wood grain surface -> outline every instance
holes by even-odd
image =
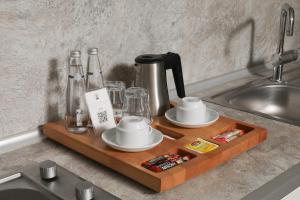
[[[155,148],[142,152],[132,153],[122,152],[111,148],[102,141],[100,135],[95,135],[90,131],[81,135],[69,133],[65,128],[63,121],[45,124],[43,127],[43,133],[51,139],[104,165],[150,188],[155,191],[160,192],[165,191],[185,182],[191,178],[199,175],[207,171],[254,147],[266,139],[267,135],[266,129],[250,124],[221,116],[217,122],[207,127],[192,129],[178,127],[170,123],[163,117],[159,117],[154,119],[152,126],[165,134],[177,139],[173,140],[164,138],[163,142]],[[192,159],[182,164],[162,172],[153,172],[141,166],[143,162],[168,153],[176,153],[184,155],[190,155]],[[193,142],[199,137],[212,142],[218,144],[219,148],[205,154],[201,154],[187,149],[184,146]],[[246,134],[226,144],[216,142],[210,138],[234,127],[244,130]]]

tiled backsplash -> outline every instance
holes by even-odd
[[[83,56],[82,61],[86,63],[86,52],[88,47],[98,47],[102,66],[107,79],[124,80],[129,84],[135,78],[131,67],[136,56],[145,53],[165,53],[170,50],[181,54],[185,82],[188,84],[261,63],[276,50],[280,10],[283,0],[270,0],[266,1],[256,0],[206,0],[202,1],[196,0],[86,0],[79,1],[65,0],[45,0],[41,1],[29,0],[2,0],[0,8],[0,62],[1,66],[0,81],[0,137],[34,129],[47,121],[55,120],[62,116],[65,110],[66,69],[66,59],[71,49],[81,49]],[[300,0],[286,0],[295,8],[296,20],[294,37],[286,39],[286,48],[300,47]]]

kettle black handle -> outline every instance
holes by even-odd
[[[172,69],[174,79],[178,97],[182,98],[185,97],[185,93],[184,82],[183,78],[181,60],[179,54],[169,52],[166,54],[164,54],[165,70],[170,69]]]

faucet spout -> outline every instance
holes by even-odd
[[[289,4],[285,3],[282,8],[281,10],[280,23],[279,36],[279,40],[277,52],[278,54],[282,54],[284,50],[284,42],[285,34],[288,36],[293,36],[294,24],[294,10]],[[287,21],[287,17],[288,19],[288,24]]]
[[[294,25],[294,9],[288,4],[284,4],[284,5],[282,9],[282,10],[288,14],[289,23],[288,24],[286,32],[287,36],[291,36],[293,35]]]
[[[279,38],[277,52],[280,56],[283,55],[284,51],[284,43],[285,35],[288,36],[293,36],[294,24],[295,17],[294,10],[289,4],[285,3],[281,9],[280,22],[279,34]],[[279,65],[274,67],[273,77],[272,79],[273,81],[282,82],[283,64]]]

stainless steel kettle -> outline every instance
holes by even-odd
[[[164,115],[165,111],[170,108],[170,104],[166,76],[166,70],[172,69],[173,74],[178,97],[182,98],[185,97],[185,93],[181,62],[180,56],[178,54],[170,52],[166,54],[149,54],[141,55],[135,58],[135,64],[137,71],[136,82],[136,86],[143,87],[147,89],[149,93],[151,116],[159,116]]]

